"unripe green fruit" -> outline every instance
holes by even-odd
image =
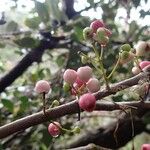
[[[73,130],[72,132],[78,134],[80,133],[80,129],[77,125]]]
[[[93,31],[92,28],[88,27],[87,27],[83,29],[83,36],[85,40],[88,40],[92,38]]]
[[[85,64],[88,62],[88,58],[85,56],[81,56],[81,61],[84,65]]]
[[[109,38],[106,36],[101,37],[97,38],[97,42],[102,45],[104,46],[109,42]]]
[[[125,44],[123,45],[122,45],[120,49],[124,51],[130,52],[129,51],[131,50],[131,46],[129,44]]]
[[[71,88],[69,83],[64,82],[63,87],[64,92],[68,92]]]
[[[120,62],[122,64],[126,63],[130,61],[134,58],[135,55],[131,52],[124,51],[121,53]]]
[[[97,38],[100,38],[105,36],[106,34],[106,32],[104,28],[98,28],[97,33],[96,31]]]
[[[53,106],[59,106],[59,101],[57,100],[55,100],[52,102]]]

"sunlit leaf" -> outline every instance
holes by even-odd
[[[7,99],[2,99],[1,101],[5,108],[6,107],[8,110],[9,111],[12,113],[13,113],[14,107],[14,103]]]

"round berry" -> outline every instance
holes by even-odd
[[[147,44],[145,41],[141,41],[137,44],[136,49],[136,55],[139,56],[144,56],[146,54],[146,50]]]
[[[89,92],[93,93],[98,91],[100,88],[100,84],[98,80],[99,79],[94,78],[90,78],[86,85],[86,86],[89,91]]]
[[[94,21],[90,24],[90,28],[92,28],[94,33],[96,33],[97,29],[101,27],[104,27],[105,26],[103,22],[100,20],[96,20]]]
[[[132,73],[135,75],[139,74],[141,71],[139,68],[139,67],[136,66],[132,68]]]
[[[57,122],[53,122],[55,123],[50,123],[48,127],[48,131],[50,135],[54,137],[58,137],[60,134],[60,124]]]
[[[84,110],[88,112],[92,112],[94,109],[96,104],[96,100],[95,96],[90,93],[85,93],[87,94],[82,95],[79,100],[78,103],[79,103],[79,107]]]
[[[83,82],[87,82],[92,76],[92,68],[89,67],[89,66],[86,66],[78,68],[77,73],[77,74],[81,81],[82,80]]]
[[[134,53],[126,51],[124,51],[121,53],[120,62],[122,64],[123,64],[127,63],[133,59],[135,55],[134,54]]]
[[[49,82],[44,80],[41,80],[37,82],[34,89],[36,91],[34,92],[41,93],[48,93],[50,90],[50,86]]]
[[[122,45],[120,49],[124,51],[130,52],[129,51],[131,50],[131,46],[129,44],[125,44],[123,45]]]
[[[150,65],[150,61],[143,61],[139,63],[139,66],[142,68],[140,69],[144,69],[146,66]]]
[[[67,69],[64,73],[63,77],[64,81],[72,85],[76,80],[77,76],[77,72],[75,70],[71,69]]]
[[[141,150],[150,150],[150,144],[143,144],[141,148]]]
[[[93,35],[93,31],[92,28],[88,27],[87,27],[83,29],[83,36],[85,40],[90,40],[91,39]]]

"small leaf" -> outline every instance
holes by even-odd
[[[25,23],[25,25],[32,29],[34,29],[34,30],[38,28],[41,21],[39,17],[35,17],[33,18],[27,18],[24,23]]]
[[[13,101],[12,103],[10,100],[6,99],[2,99],[1,101],[5,108],[6,107],[8,110],[9,111],[12,113],[13,113],[14,107]]]
[[[24,37],[24,38],[16,40],[14,40],[15,43],[21,47],[26,48],[32,48],[38,45],[39,41],[34,39],[31,37]]]
[[[18,30],[18,24],[14,21],[10,21],[12,22],[9,22],[6,28],[7,31],[9,32],[13,32]]]
[[[21,102],[20,107],[21,110],[24,111],[29,107],[29,102],[27,97],[25,96],[23,96],[19,98]]]
[[[65,57],[61,55],[57,57],[56,62],[59,67],[60,67],[64,64],[65,58]]]

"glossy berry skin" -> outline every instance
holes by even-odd
[[[141,150],[150,150],[150,144],[143,144],[141,148]]]
[[[82,82],[87,82],[92,76],[92,68],[89,67],[89,66],[86,66],[78,68],[77,73],[78,76],[80,80],[84,81]]]
[[[90,78],[88,82],[87,81],[86,86],[89,92],[93,93],[99,91],[100,87],[100,83],[99,83],[98,79],[94,78]]]
[[[139,67],[140,65],[141,69],[143,69],[147,66],[150,65],[150,61],[142,61],[141,63],[140,61]]]
[[[53,122],[55,123],[50,123],[48,127],[48,131],[51,136],[56,137],[60,135],[60,124],[57,122]]]
[[[41,93],[48,93],[49,92],[51,87],[50,86],[49,82],[44,80],[41,80],[37,82],[34,89],[35,91],[36,92],[40,94]]]
[[[94,33],[96,33],[97,29],[101,27],[104,27],[105,26],[103,22],[100,20],[96,20],[94,21],[90,24],[90,28],[92,28]]]
[[[77,78],[77,72],[75,70],[71,69],[67,69],[64,73],[63,77],[64,81],[72,85],[76,80]]]
[[[78,103],[80,108],[88,112],[92,112],[94,109],[95,108],[96,100],[95,96],[90,93],[85,93],[87,94],[82,95],[79,100]]]

